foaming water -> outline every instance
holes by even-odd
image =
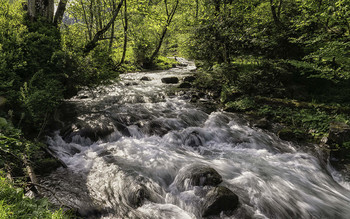
[[[84,91],[69,101],[78,107],[78,123],[83,122],[91,128],[108,129],[113,130],[93,140],[78,131],[68,139],[57,134],[48,140],[50,147],[69,168],[61,169],[42,179],[42,183],[54,190],[57,197],[72,207],[76,207],[85,218],[201,218],[205,200],[199,195],[203,188],[193,186],[184,191],[178,189],[174,183],[175,178],[181,173],[181,169],[193,164],[203,164],[214,168],[223,178],[222,184],[238,195],[241,205],[230,217],[220,213],[217,218],[350,218],[350,197],[349,184],[341,180],[341,175],[330,168],[324,169],[314,156],[297,151],[294,145],[288,142],[282,141],[272,134],[249,127],[247,123],[237,115],[218,111],[207,114],[205,109],[190,103],[190,98],[185,95],[171,95],[172,85],[161,84],[161,78],[172,76],[183,78],[189,75],[194,66],[190,61],[188,67],[156,72],[127,74],[122,76],[121,82],[104,88],[92,94],[88,91]],[[139,81],[144,76],[150,77],[151,81]],[[58,201],[47,193],[53,203]]]

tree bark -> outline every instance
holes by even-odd
[[[28,14],[30,18],[30,20],[34,21],[39,16],[41,16],[45,18],[50,22],[53,22],[54,12],[54,0],[28,0]]]
[[[114,22],[112,23],[111,32],[109,46],[109,51],[111,51],[113,46],[114,38],[114,32],[115,26]]]
[[[105,32],[111,27],[115,20],[122,6],[124,0],[121,0],[118,5],[116,9],[113,14],[113,16],[107,24],[100,30],[96,33],[91,41],[87,43],[84,49],[84,54],[87,54],[96,47],[98,42]]]
[[[270,0],[270,6],[272,15],[275,25],[279,28],[281,27],[281,23],[278,15],[279,12],[276,12],[276,6],[274,4],[274,0]]]
[[[58,26],[59,25],[61,24],[65,10],[66,10],[66,6],[68,2],[68,0],[60,0],[59,4],[58,5],[57,10],[55,14],[54,21],[54,25]]]
[[[88,19],[87,14],[85,8],[85,6],[82,0],[80,0],[80,3],[82,8],[83,14],[83,18],[85,22],[88,32],[88,37],[89,39],[87,40],[92,40],[92,31],[90,27],[90,25],[87,19]]]
[[[37,193],[40,197],[42,193],[41,192],[40,188],[39,188],[34,184],[38,184],[38,181],[33,169],[31,165],[30,164],[30,163],[27,158],[26,155],[24,155],[22,156],[23,164],[25,165],[27,173],[31,181],[34,185],[35,190],[37,190],[34,192],[38,192]]]
[[[124,27],[124,39],[123,52],[122,57],[119,64],[120,66],[123,62],[124,63],[125,60],[127,47],[128,37],[127,33],[128,29],[128,25],[127,10],[127,0],[124,0],[124,22],[125,20]]]
[[[175,6],[174,6],[167,19],[165,27],[164,27],[159,41],[157,46],[155,50],[150,58],[149,62],[152,63],[157,56],[158,54],[164,39],[167,32],[169,26],[174,16],[178,6],[179,2],[179,0],[176,0]],[[166,3],[166,0],[165,1]],[[167,8],[167,5],[166,6]]]
[[[34,0],[28,0],[28,14],[31,21],[33,21],[36,17],[36,1]]]

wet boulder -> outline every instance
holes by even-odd
[[[114,128],[112,126],[106,125],[105,124],[99,125],[87,124],[83,122],[82,122],[75,125],[69,126],[62,130],[61,129],[61,134],[66,142],[71,142],[75,135],[76,136],[80,136],[86,138],[88,138],[93,141],[96,141],[105,137],[109,135],[114,132]]]
[[[156,186],[150,181],[146,177],[140,176],[137,172],[129,171],[121,171],[118,173],[122,175],[119,175],[125,179],[113,185],[116,186],[113,191],[117,192],[114,194],[118,201],[126,204],[133,208],[137,208],[141,206],[148,201],[152,202],[157,203],[161,202],[162,198],[159,194],[163,193],[161,187]]]
[[[146,76],[144,76],[139,80],[144,81],[151,81],[151,78]]]
[[[350,140],[350,126],[345,123],[338,122],[334,122],[330,124],[330,128],[328,138],[328,142],[326,143],[332,144],[336,144],[340,145],[344,143],[345,142],[349,142]]]
[[[187,82],[185,82],[181,83],[178,87],[179,88],[190,88],[193,86],[191,84]]]
[[[219,213],[224,212],[230,214],[235,210],[236,210],[239,204],[239,199],[237,195],[227,188],[222,186],[212,188],[205,197],[205,202],[203,207],[202,216],[205,217],[221,214]]]
[[[341,169],[345,170],[346,175],[348,175],[349,171],[348,172],[349,167],[347,167],[346,163],[349,163],[350,160],[347,155],[350,153],[350,149],[345,145],[348,145],[350,141],[350,126],[344,123],[338,122],[334,122],[330,124],[330,126],[328,138],[325,142],[330,146],[331,150],[329,156],[329,160],[331,164],[335,167],[340,170]]]
[[[267,118],[264,118],[257,120],[254,125],[254,127],[260,128],[263,129],[268,129],[272,126],[271,125]]]
[[[202,146],[203,144],[203,142],[198,132],[194,131],[190,133],[185,140],[185,144],[186,146],[195,147]]]
[[[175,84],[179,83],[179,79],[176,77],[166,77],[161,79],[162,83],[169,84]]]
[[[161,121],[156,120],[152,120],[143,125],[142,129],[141,127],[142,132],[150,135],[154,135],[163,136],[168,133],[171,129],[170,128],[165,126]]]
[[[186,82],[191,83],[195,81],[196,79],[196,77],[194,76],[186,76],[185,78],[184,76],[183,82]]]
[[[174,183],[176,186],[180,191],[184,191],[189,189],[194,186],[216,186],[222,182],[222,178],[220,174],[214,169],[206,165],[198,164],[196,165],[192,165],[182,168],[179,172],[174,181]]]
[[[124,86],[128,86],[137,85],[139,84],[136,82],[128,82],[124,84],[126,85]]]
[[[130,186],[127,191],[128,191],[127,194],[126,199],[129,205],[135,208],[142,206],[145,201],[145,200],[149,199],[149,192],[145,186],[141,184],[137,184],[137,185],[130,184]]]

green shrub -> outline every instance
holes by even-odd
[[[13,186],[7,179],[3,177],[3,173],[0,173],[0,218],[21,218],[25,219],[34,218],[32,219],[40,218],[57,219],[70,218],[70,216],[64,214],[62,210],[53,211],[49,203],[46,199],[35,200],[24,196],[24,193],[22,189],[13,187]]]
[[[229,111],[245,111],[254,109],[256,106],[256,105],[255,101],[251,98],[247,97],[243,97],[243,98],[237,100],[233,102],[229,102],[225,104],[225,109]]]

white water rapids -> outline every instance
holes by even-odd
[[[192,104],[186,94],[170,95],[173,85],[162,84],[161,78],[172,76],[182,78],[192,74],[193,63],[189,62],[189,67],[175,68],[165,71],[121,74],[121,82],[102,88],[93,95],[87,91],[83,91],[69,101],[78,109],[78,120],[94,128],[114,130],[96,141],[80,136],[79,132],[70,135],[70,139],[57,134],[49,139],[49,146],[68,167],[59,169],[47,177],[41,178],[41,183],[55,191],[55,198],[50,192],[46,194],[51,201],[58,203],[57,198],[69,206],[79,209],[80,214],[87,218],[201,218],[203,198],[197,195],[196,186],[186,191],[180,191],[175,188],[173,182],[180,169],[192,164],[205,164],[215,169],[223,178],[222,184],[239,196],[240,206],[229,217],[222,213],[212,218],[350,218],[350,185],[337,176],[337,182],[327,170],[322,166],[317,158],[307,153],[299,152],[293,144],[279,139],[273,134],[249,126],[239,115],[217,111],[209,113],[203,106]],[[139,81],[144,76],[150,77],[151,81]]]

